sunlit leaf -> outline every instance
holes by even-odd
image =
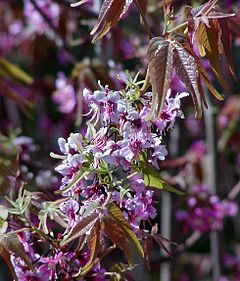
[[[160,37],[156,37],[151,40],[149,44],[148,51],[149,68],[150,82],[152,86],[152,90],[153,94],[151,110],[147,118],[150,119],[157,119],[160,117],[167,93],[170,86],[172,69],[173,67],[173,52],[174,48],[172,44],[168,41]]]
[[[92,213],[86,216],[82,217],[80,221],[76,223],[76,224],[71,230],[67,236],[61,241],[60,245],[63,246],[69,243],[73,240],[87,233],[94,225],[98,219],[99,214],[96,212],[92,212]]]
[[[176,189],[170,185],[163,179],[161,178],[160,173],[160,172],[155,169],[155,168],[151,166],[147,166],[142,170],[144,178],[144,184],[147,186],[156,187],[154,188],[161,189],[172,192],[178,195],[183,195],[184,193]]]
[[[92,266],[92,264],[96,258],[100,249],[100,235],[101,225],[99,220],[98,219],[92,228],[90,234],[87,239],[88,249],[89,247],[90,253],[90,257],[87,263],[81,270],[81,275],[83,275],[84,276],[88,270],[90,270]]]
[[[12,80],[17,80],[25,83],[30,84],[33,82],[33,78],[16,65],[3,58],[0,58],[0,75],[2,75],[6,78],[10,78]]]
[[[195,60],[193,56],[179,44],[175,44],[174,55],[173,54],[174,60],[174,68],[176,72],[176,73],[185,85],[187,89],[190,93],[192,97],[196,112],[196,117],[199,118],[202,116],[202,103],[204,95],[201,86],[200,76],[198,68]]]
[[[144,256],[143,248],[142,247],[137,236],[136,235],[132,230],[132,229],[129,223],[123,215],[121,211],[117,205],[113,203],[109,203],[108,205],[108,209],[110,214],[115,221],[121,226],[128,237],[133,243],[137,249],[139,253],[143,256]]]
[[[214,73],[219,81],[223,87],[227,89],[228,87],[222,76],[222,74],[220,66],[220,48],[219,43],[220,45],[218,34],[218,30],[216,30],[212,25],[211,28],[207,27],[204,23],[200,23],[196,33],[200,55],[204,57],[206,55],[207,55]]]
[[[92,41],[93,43],[102,38],[110,29],[113,26],[119,21],[124,10],[126,0],[104,0],[97,23],[96,24],[91,33],[91,35],[96,34],[93,39]]]
[[[124,252],[126,258],[129,263],[129,264],[133,264],[133,260],[130,248],[130,242],[123,227],[112,217],[109,216],[103,219],[103,230],[104,232],[113,243]]]

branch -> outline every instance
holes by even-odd
[[[196,231],[182,243],[178,245],[176,249],[170,256],[166,256],[162,257],[156,261],[153,262],[152,265],[157,265],[165,262],[169,262],[173,260],[175,258],[182,254],[185,250],[189,248],[196,243],[199,238],[201,237],[201,233],[197,231]]]
[[[227,197],[228,200],[234,200],[240,192],[240,180],[233,188],[229,193]]]

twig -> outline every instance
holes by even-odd
[[[150,27],[143,12],[142,11],[142,10],[139,4],[138,0],[134,0],[134,2],[140,14],[144,25],[150,39],[154,36],[153,35]]]
[[[199,238],[201,237],[201,233],[196,231],[182,243],[178,245],[178,246],[175,250],[171,255],[172,256],[164,256],[150,264],[153,265],[161,264],[161,263],[173,261],[173,259],[177,257],[182,254],[185,250],[189,248],[196,243]]]
[[[227,197],[227,199],[232,200],[234,200],[240,192],[240,180],[233,188],[229,193]]]
[[[175,27],[170,30],[167,31],[167,33],[171,33],[179,30],[180,29],[181,29],[187,26],[188,22],[183,22],[183,23]]]

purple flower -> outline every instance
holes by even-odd
[[[208,190],[207,185],[203,184],[201,185],[197,185],[192,187],[192,193],[187,199],[187,210],[177,209],[176,214],[177,219],[184,221],[186,226],[188,226],[195,230],[199,231],[203,233],[212,230],[222,230],[225,216],[234,216],[237,212],[238,209],[236,204],[233,202],[225,201],[221,202],[219,198],[215,195],[211,195]]]
[[[59,74],[58,72],[58,77],[56,81],[56,90],[53,95],[52,97],[53,101],[59,105],[59,108],[60,112],[65,113],[72,113],[76,105],[76,96],[74,88],[67,80],[64,74],[60,72]]]
[[[69,200],[64,202],[63,202],[59,204],[59,207],[62,212],[69,217],[69,226],[72,226],[74,221],[76,221],[77,217],[78,217],[77,214],[79,210],[80,209],[79,204],[76,200],[72,199]]]

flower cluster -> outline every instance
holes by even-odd
[[[26,254],[26,258],[32,263],[34,263],[35,272],[29,268],[21,257],[16,257],[13,253],[11,256],[11,261],[14,267],[18,280],[24,281],[35,280],[40,281],[53,280],[57,280],[60,275],[63,280],[70,280],[73,275],[77,273],[80,266],[84,266],[87,262],[89,258],[89,251],[83,251],[74,261],[70,266],[69,261],[77,254],[74,252],[65,252],[60,250],[53,254],[47,257],[41,256],[34,251],[33,245],[38,243],[31,241],[31,236],[29,232],[26,231],[20,234],[19,233],[19,238],[24,248]],[[107,280],[104,276],[105,269],[101,268],[98,262],[92,269],[90,273],[93,277],[92,276],[92,280],[101,281]],[[81,281],[84,279],[78,278],[75,280]]]
[[[198,231],[202,233],[207,232],[211,230],[221,230],[223,227],[223,223],[224,217],[229,216],[234,216],[237,212],[238,208],[236,203],[227,200],[221,201],[216,195],[212,195],[209,193],[207,185],[203,184],[201,185],[197,185],[192,188],[192,193],[187,199],[187,210],[179,209],[176,212],[176,216],[178,220],[184,221],[185,227],[189,228],[189,227],[193,230]]]
[[[235,255],[228,254],[224,254],[223,259],[224,265],[226,269],[227,275],[228,276],[221,276],[220,280],[218,281],[238,281],[240,278],[240,259],[239,255],[233,256]]]
[[[159,169],[159,161],[164,160],[167,153],[167,148],[162,143],[163,133],[174,124],[175,118],[184,116],[180,110],[180,99],[188,94],[184,93],[180,94],[173,98],[170,91],[165,103],[162,115],[160,119],[153,122],[146,119],[150,110],[150,105],[151,93],[146,93],[144,97],[136,96],[137,90],[129,88],[130,89],[119,91],[114,91],[99,84],[101,89],[93,92],[85,89],[83,95],[85,100],[89,105],[91,118],[86,122],[88,127],[84,136],[79,133],[71,134],[67,140],[61,137],[58,141],[60,149],[63,155],[55,156],[64,160],[55,169],[63,176],[62,180],[62,184],[60,188],[63,196],[70,196],[76,199],[67,205],[66,212],[70,218],[70,225],[72,225],[72,220],[80,219],[75,214],[79,211],[80,215],[92,201],[97,202],[100,206],[106,199],[107,194],[111,189],[112,193],[112,200],[122,209],[123,213],[136,233],[139,231],[139,226],[142,220],[147,220],[156,216],[156,211],[152,205],[153,191],[146,189],[141,173],[134,172],[137,177],[133,180],[129,174],[134,170],[134,166],[141,165],[141,160],[146,159],[147,163]],[[119,181],[109,182],[120,173],[123,180]],[[81,202],[76,202],[80,194]]]
[[[42,208],[34,222],[33,227],[38,225],[43,231],[43,237],[54,229],[53,222],[47,220],[48,216],[64,229],[62,233],[58,233],[56,238],[52,232],[49,239],[49,251],[41,256],[36,249],[41,240],[37,241],[29,231],[24,231],[17,234],[20,241],[24,248],[26,258],[18,257],[12,252],[11,258],[17,277],[21,280],[54,280],[60,276],[65,280],[77,274],[79,270],[87,264],[92,254],[85,246],[79,252],[64,245],[56,249],[54,245],[66,236],[70,235],[75,226],[82,222],[83,218],[92,206],[99,206],[96,213],[105,212],[100,207],[111,203],[116,206],[128,223],[133,234],[141,237],[143,233],[141,226],[143,221],[154,219],[157,213],[153,205],[154,190],[147,188],[143,175],[144,165],[158,171],[160,162],[166,158],[167,150],[162,141],[165,132],[173,126],[176,117],[183,117],[180,107],[180,99],[188,94],[184,93],[171,97],[170,90],[160,119],[153,121],[147,119],[150,111],[151,92],[142,95],[138,87],[133,83],[124,90],[114,91],[99,84],[100,89],[93,92],[85,89],[83,93],[84,101],[89,105],[88,120],[86,120],[87,127],[84,134],[76,133],[71,134],[67,139],[59,138],[58,142],[62,155],[52,154],[52,156],[61,160],[56,169],[62,176],[60,189],[56,192],[61,194],[62,198],[55,202],[46,202],[45,195],[23,192],[19,196],[23,198],[12,205],[17,207],[18,202],[26,202],[26,207],[21,206],[20,208],[28,208],[28,196],[37,201],[36,208]],[[98,262],[89,269],[88,276],[92,276],[96,280],[105,280],[105,271]],[[59,92],[63,91],[63,96],[67,92],[67,97],[73,89],[69,89],[65,77],[61,74],[57,85]],[[15,138],[15,144],[23,149],[26,144],[32,147],[32,139],[22,138]],[[42,186],[47,181],[51,181],[52,173],[39,174],[36,179]],[[31,270],[29,263],[34,264],[35,271]],[[43,196],[45,201],[34,199]],[[80,277],[75,280],[86,280]],[[72,107],[67,105],[67,110]],[[90,235],[91,229],[86,235]],[[66,106],[65,101],[62,106]],[[55,180],[52,184],[56,184]]]

